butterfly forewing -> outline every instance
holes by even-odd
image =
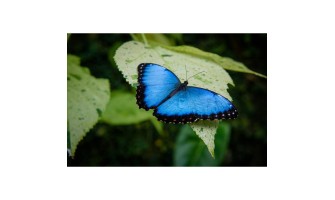
[[[138,66],[138,82],[139,84],[137,88],[137,104],[142,108],[149,109],[154,108],[158,105],[173,91],[181,84],[177,76],[169,70],[159,65],[155,64],[147,63],[143,63]]]

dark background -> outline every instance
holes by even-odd
[[[98,123],[78,145],[74,159],[68,157],[68,166],[174,166],[174,154],[177,136],[184,125],[174,125],[164,124],[164,135],[158,134],[149,120],[141,123],[125,126],[114,126],[104,123]],[[239,109],[239,117],[231,123],[231,133],[226,154],[218,166],[267,166],[267,79],[250,74],[228,71],[234,82],[236,87],[230,86],[229,92],[234,101],[234,105]],[[193,46],[202,50],[214,53],[224,57],[228,57],[245,64],[249,69],[267,75],[267,34],[165,34],[176,45],[186,45]],[[130,34],[71,34],[67,44],[67,53],[81,57],[81,65],[89,68],[94,77],[109,79],[111,90],[117,89],[134,92],[134,90],[124,79],[109,55],[125,42],[132,40]]]

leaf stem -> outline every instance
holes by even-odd
[[[142,38],[145,45],[145,46],[149,46],[146,38],[144,33],[141,33]]]

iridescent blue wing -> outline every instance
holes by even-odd
[[[138,106],[147,110],[149,109],[156,108],[172,91],[176,90],[181,83],[177,76],[169,70],[159,65],[150,63],[143,63],[138,66],[138,82],[137,93],[136,97]]]
[[[217,119],[235,119],[238,114],[237,110],[233,104],[229,100],[222,96],[212,91],[206,89],[188,86],[178,91],[175,95],[174,95],[156,108],[154,114],[158,119],[165,122],[178,123],[185,123],[194,122],[200,119],[208,119],[212,120]]]

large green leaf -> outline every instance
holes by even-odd
[[[145,43],[146,42],[150,43],[148,44],[159,45],[175,45],[174,41],[169,38],[165,35],[164,34],[160,34],[154,33],[156,34],[131,34],[132,38],[137,41]]]
[[[108,80],[104,79],[98,79],[90,75],[89,69],[80,66],[80,59],[77,57],[72,55],[67,55],[67,110],[69,138],[68,137],[71,151],[73,157],[77,146],[80,141],[91,128],[95,125],[106,106],[109,99],[110,93],[109,84]]]
[[[101,120],[108,123],[112,125],[127,125],[137,123],[146,120],[150,119],[152,117],[152,113],[151,112],[147,112],[143,110],[138,109],[138,107],[136,103],[135,95],[131,93],[120,91],[112,91],[110,96],[110,100],[107,106],[105,111],[102,115]]]
[[[218,121],[210,122],[212,121],[198,121],[200,122],[196,123],[190,125],[191,127],[195,132],[203,141],[206,145],[211,155],[215,158],[214,151],[215,146],[214,141],[215,136],[218,126]]]
[[[125,43],[120,47],[117,50],[115,54],[114,59],[119,69],[128,83],[129,83],[133,86],[137,86],[137,66],[141,63],[155,63],[164,66],[172,71],[182,80],[186,80],[186,72],[189,77],[203,71],[204,72],[195,76],[189,80],[189,84],[195,86],[207,88],[220,94],[231,100],[229,93],[227,92],[228,84],[234,85],[233,81],[227,72],[219,65],[213,62],[193,56],[168,50],[159,46],[151,47],[146,47],[142,42],[131,41]]]
[[[206,149],[206,145],[197,137],[189,126],[184,126],[178,134],[177,139],[174,155],[174,164],[177,166],[216,166],[222,163],[226,154],[228,147],[230,136],[230,125],[227,123],[220,123],[218,126],[217,132],[215,135],[215,161]]]
[[[231,130],[231,126],[229,123],[225,122],[220,122],[217,130],[217,134],[215,136],[215,157],[217,161],[217,165],[218,164],[223,161],[226,154],[228,150],[230,138]]]
[[[189,77],[198,73],[204,72],[195,76],[189,80],[189,85],[205,88],[216,92],[224,96],[230,100],[232,100],[227,90],[229,84],[235,85],[228,73],[218,64],[207,59],[192,55],[169,50],[165,48],[158,46],[149,47],[140,42],[132,41],[125,43],[117,49],[114,57],[116,64],[126,80],[133,86],[137,86],[137,66],[141,63],[154,63],[159,64],[173,71],[182,81]],[[216,132],[217,122],[210,121],[205,123],[200,122],[194,123],[192,126],[196,132],[204,141],[213,156],[214,142],[214,135]]]
[[[216,54],[208,52],[203,51],[194,47],[188,46],[184,45],[186,46],[163,46],[166,48],[170,50],[188,55],[190,55],[201,58],[207,59],[217,64],[218,64],[225,69],[240,72],[249,73],[254,74],[261,77],[265,78],[267,77],[259,73],[253,71],[246,67],[243,63],[235,61],[233,59],[226,57],[222,57]]]
[[[162,133],[162,127],[160,123],[153,117],[152,112],[148,112],[142,109],[139,109],[136,103],[135,95],[132,93],[121,91],[113,91],[110,96],[110,100],[107,106],[105,111],[102,115],[101,120],[112,125],[128,125],[141,122],[147,120],[151,120],[154,126],[159,133]]]

